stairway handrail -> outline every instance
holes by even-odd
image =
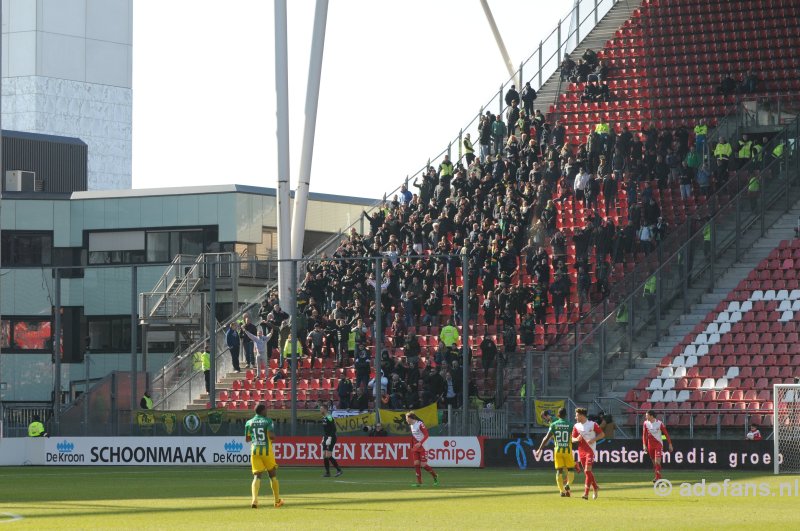
[[[643,290],[647,281],[651,276],[658,275],[665,268],[670,266],[673,259],[681,252],[686,252],[686,247],[692,245],[693,238],[699,234],[705,224],[702,225],[687,238],[685,234],[673,233],[675,237],[686,238],[685,242],[669,255],[663,258],[660,264],[649,274],[639,277],[639,281],[635,283],[633,288],[620,297],[620,302],[627,304],[631,298]],[[615,310],[607,314],[597,323],[593,325],[590,332],[582,334],[582,337],[577,337],[574,345],[564,352],[580,352],[589,341],[605,327],[610,320],[615,318]],[[712,223],[712,227],[717,223],[725,213],[722,207],[742,198],[748,194],[748,188],[744,182],[733,183],[731,178],[724,186],[738,184],[740,188],[725,205],[717,204],[717,209],[705,223]],[[748,163],[740,172],[749,173],[755,170],[764,174],[771,174],[772,164],[781,164],[786,159],[776,159],[761,169],[753,167],[753,162]],[[796,130],[800,123],[800,119],[796,118],[793,122],[787,125],[779,134],[775,135],[775,139],[783,136],[790,128]],[[586,324],[583,319],[571,324],[572,332],[575,335],[582,325]],[[735,239],[736,235],[731,235],[730,241],[722,242],[718,247],[727,249]],[[780,199],[781,194],[779,193],[770,199],[763,199],[770,202],[770,206]],[[580,387],[576,377],[575,387]],[[789,156],[788,151],[784,156]]]

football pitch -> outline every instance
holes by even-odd
[[[573,518],[580,528],[615,529],[715,529],[751,527],[792,529],[800,525],[797,476],[776,476],[745,472],[729,473],[697,471],[665,472],[665,477],[672,481],[672,494],[656,495],[648,472],[595,470],[601,489],[598,500],[581,500],[583,475],[576,474],[573,498],[559,497],[552,472],[505,469],[440,469],[441,486],[433,488],[430,476],[424,473],[424,488],[411,488],[414,477],[412,469],[346,469],[342,478],[321,478],[321,468],[281,468],[279,474],[285,507],[274,509],[268,481],[262,482],[259,510],[250,509],[250,477],[249,468],[108,467],[28,467],[0,469],[0,529],[241,529],[246,526],[268,529],[534,529],[568,527]],[[681,482],[695,483],[705,479],[705,495],[681,495]]]

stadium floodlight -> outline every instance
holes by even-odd
[[[774,444],[773,451],[774,474],[793,474],[800,473],[800,383],[794,384],[774,384],[773,389],[773,425],[774,429],[773,440]]]

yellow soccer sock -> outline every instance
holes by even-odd
[[[562,474],[560,470],[556,472],[556,481],[560,492],[564,492],[564,483]]]
[[[259,477],[254,477],[251,487],[252,497],[252,503],[258,503],[258,498],[260,487],[261,481]]]
[[[567,475],[567,484],[572,484],[574,480],[574,471],[572,470],[568,470]]]
[[[274,478],[270,478],[270,482],[274,497],[274,499],[276,503],[280,500],[279,483],[277,477],[272,477]]]

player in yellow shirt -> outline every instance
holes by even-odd
[[[258,497],[261,481],[261,476],[265,470],[268,474],[274,498],[274,504],[276,508],[281,507],[284,503],[279,494],[279,482],[276,474],[277,466],[272,447],[272,442],[274,438],[273,421],[265,416],[266,408],[265,404],[258,404],[255,409],[255,416],[245,423],[245,435],[246,441],[251,443],[251,466],[253,477],[251,489],[252,493],[252,502],[251,507],[255,509],[258,507]]]
[[[541,453],[544,446],[548,443],[550,439],[554,439],[554,447],[553,451],[556,474],[556,481],[562,497],[570,497],[570,484],[574,478],[574,473],[575,463],[572,448],[572,443],[570,435],[570,427],[567,421],[567,412],[565,408],[560,408],[558,412],[558,419],[550,423],[549,429],[547,434],[536,451],[537,455]]]

